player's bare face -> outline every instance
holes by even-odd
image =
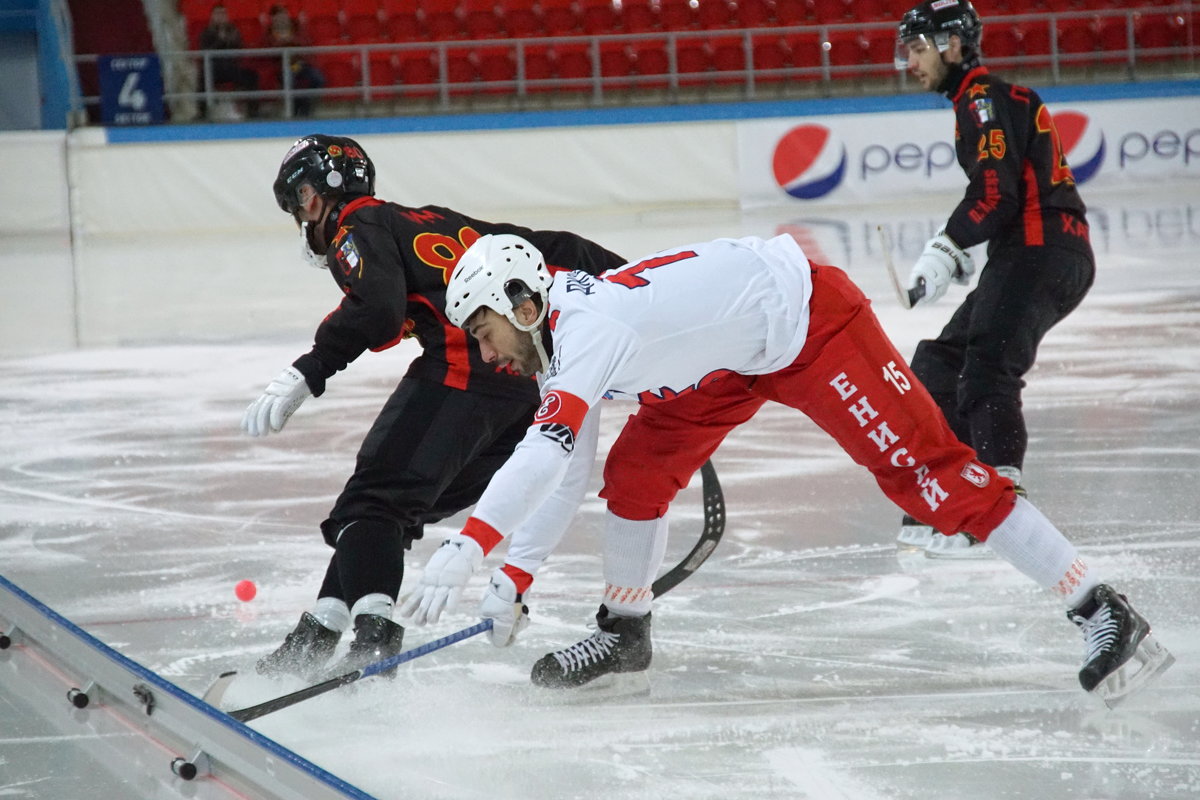
[[[540,360],[533,343],[532,334],[520,330],[507,318],[489,308],[483,308],[468,320],[466,329],[478,342],[483,360],[487,363],[494,363],[500,368],[506,367],[523,376],[533,376],[540,366]]]
[[[919,81],[923,89],[930,91],[935,90],[942,82],[946,75],[948,68],[936,46],[931,40],[923,36],[906,41],[908,64],[908,69]]]

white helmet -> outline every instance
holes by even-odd
[[[547,311],[547,294],[552,278],[540,251],[524,238],[509,233],[483,236],[468,248],[454,269],[448,282],[446,297],[446,313],[452,324],[461,328],[479,308],[488,307],[508,318],[520,331],[533,331],[539,327]],[[523,325],[515,317],[514,308],[535,295],[540,299],[539,314],[533,324]]]

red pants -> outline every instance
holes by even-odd
[[[964,530],[983,540],[1008,515],[1015,500],[1012,483],[977,461],[975,452],[955,437],[939,409],[882,330],[865,297],[840,269],[812,264],[814,284],[808,338],[795,363],[777,372],[759,376],[729,375],[670,401],[642,406],[630,419],[607,456],[602,494],[612,512],[626,519],[645,520],[662,516],[678,492],[733,428],[750,419],[768,399],[800,410],[834,438],[855,462],[869,469],[886,495],[906,512],[947,535]]]

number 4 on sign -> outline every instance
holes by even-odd
[[[126,77],[118,96],[118,104],[136,111],[141,111],[145,109],[147,104],[147,95],[138,85],[140,74],[136,72],[130,72]]]
[[[886,381],[894,386],[900,395],[904,394],[911,389],[911,384],[908,378],[899,368],[894,361],[890,361],[883,369],[883,376]]]

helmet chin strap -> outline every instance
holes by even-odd
[[[306,264],[319,269],[327,269],[326,261],[324,256],[315,252],[312,240],[312,223],[308,222],[302,222],[300,232],[302,241],[301,250],[302,257]]]
[[[540,329],[530,332],[533,342],[534,348],[538,356],[540,364],[538,371],[544,375],[549,371],[549,361],[547,353],[543,343]]]
[[[549,367],[549,359],[543,343],[540,328],[548,310],[548,306],[543,297],[541,308],[533,322],[527,325],[521,323],[516,319],[515,309],[506,315],[518,330],[530,333],[534,348],[538,356],[540,364],[539,372],[545,374]]]

